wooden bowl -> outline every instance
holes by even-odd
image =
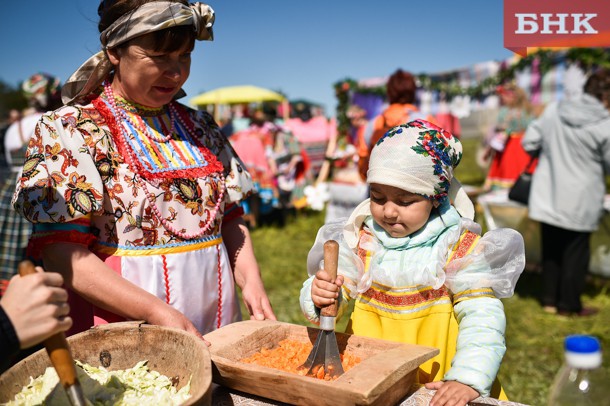
[[[282,339],[314,343],[320,330],[292,324],[272,321],[252,321],[248,320],[231,324],[204,336],[212,344],[209,348],[213,365],[213,381],[218,384],[244,392],[296,405],[389,405],[396,404],[408,394],[415,380],[419,365],[438,354],[439,350],[435,348],[406,344],[339,333],[336,334],[340,352],[348,351],[352,354],[361,358],[361,362],[332,382],[239,361],[265,348],[275,348]]]
[[[74,359],[95,366],[103,366],[109,370],[118,370],[132,368],[140,361],[147,360],[149,368],[169,377],[179,390],[191,380],[190,397],[184,405],[211,405],[211,358],[207,345],[200,339],[193,335],[180,330],[135,322],[122,322],[97,326],[86,331],[67,338]],[[42,375],[47,367],[51,366],[46,350],[42,349],[22,360],[0,376],[0,403],[8,402],[30,382],[30,378]]]

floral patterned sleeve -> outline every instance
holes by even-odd
[[[79,131],[76,124],[83,120],[82,109],[74,107],[66,107],[43,116],[36,128],[27,150],[25,163],[13,198],[13,204],[16,211],[35,225],[29,249],[31,254],[36,256],[38,249],[34,247],[35,252],[31,252],[32,247],[41,243],[64,241],[76,242],[88,245],[94,237],[89,232],[90,215],[101,210],[104,190],[102,180],[85,139],[86,129]],[[97,128],[89,119],[89,126]]]
[[[224,174],[226,182],[228,203],[237,203],[243,200],[255,190],[251,176],[226,137],[222,133],[220,129],[210,114],[204,111],[193,111],[195,124],[208,129],[210,133],[202,139],[203,143],[207,147],[214,153],[224,166],[225,170]]]

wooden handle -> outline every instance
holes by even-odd
[[[28,260],[24,260],[19,263],[18,267],[18,271],[21,277],[36,273],[35,265],[30,261]]]
[[[52,364],[56,370],[60,381],[64,387],[68,387],[78,383],[76,373],[74,362],[64,333],[60,332],[46,339],[44,343],[46,349]],[[27,259],[19,263],[18,269],[19,274],[23,277],[37,272],[33,263]]]
[[[338,261],[339,245],[336,241],[332,240],[327,240],[324,245],[324,269],[330,276],[333,281],[333,283],[337,276]],[[337,300],[334,303],[321,309],[321,315],[328,317],[336,317],[338,311],[337,304]]]

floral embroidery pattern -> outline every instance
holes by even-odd
[[[454,168],[460,162],[462,155],[460,151],[457,155],[454,149],[450,146],[448,140],[454,138],[452,134],[428,122],[421,120],[415,120],[405,125],[405,127],[414,127],[422,129],[417,143],[411,148],[417,153],[427,157],[430,156],[434,169],[434,174],[438,176],[439,182],[435,187],[436,195],[442,195],[449,189],[451,177],[446,171],[450,168]]]
[[[94,189],[91,183],[86,182],[86,176],[75,173],[71,173],[67,185],[67,190],[64,195],[69,215],[73,217],[75,216],[75,212],[78,211],[83,214],[91,213],[97,205],[96,199],[101,201],[102,197],[101,193]]]

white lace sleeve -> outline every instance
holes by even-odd
[[[446,286],[454,293],[471,289],[486,288],[492,288],[497,298],[506,298],[512,296],[518,279],[525,266],[524,242],[522,235],[513,229],[503,228],[490,231],[483,235],[476,244],[470,253],[461,258],[453,260],[446,266]],[[469,221],[462,220],[464,227],[470,229]]]

